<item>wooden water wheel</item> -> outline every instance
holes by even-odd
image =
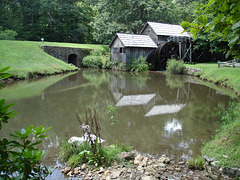
[[[179,47],[177,43],[173,42],[161,42],[158,47],[153,53],[148,56],[147,61],[147,62],[152,64],[151,70],[160,71],[166,70],[166,63],[168,59],[173,58],[178,58],[179,56]]]

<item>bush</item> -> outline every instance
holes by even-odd
[[[173,59],[169,59],[167,62],[167,65],[166,72],[173,74],[186,74],[186,69],[184,65],[184,61],[180,60]]]
[[[134,58],[130,59],[130,60],[127,64],[127,71],[143,72],[145,72],[149,71],[149,68],[147,62],[146,64],[146,59],[142,56],[141,56],[137,59],[132,59]]]
[[[0,28],[0,40],[15,40],[15,36],[17,36],[17,32],[12,30],[8,30],[8,29],[3,31],[1,25]]]
[[[97,68],[101,68],[108,69],[112,68],[113,64],[110,60],[109,54],[101,50],[95,50],[91,51],[90,55],[87,56],[83,58],[82,62],[82,66],[84,67]]]
[[[46,167],[41,165],[41,160],[45,154],[45,152],[38,149],[36,145],[40,144],[42,139],[49,136],[43,134],[51,128],[46,129],[46,130],[42,127],[44,126],[33,128],[33,124],[26,129],[27,130],[23,129],[19,132],[15,130],[15,133],[9,135],[14,139],[10,140],[7,138],[1,138],[0,143],[0,179],[44,179],[49,173]],[[8,123],[8,120],[16,114],[14,111],[10,111],[9,108],[15,104],[5,105],[5,100],[1,98],[0,103],[0,131],[3,126],[2,122],[3,123]],[[0,80],[11,76],[12,75],[4,72],[10,68],[8,67],[6,68],[0,69]],[[4,86],[0,84],[0,89]]]
[[[82,66],[84,67],[97,68],[101,68],[102,66],[101,57],[99,56],[94,56],[90,55],[85,57],[84,57],[82,61]]]

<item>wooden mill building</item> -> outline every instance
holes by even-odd
[[[148,56],[149,53],[156,49],[157,49],[157,45],[154,42],[148,35],[144,35],[130,34],[117,33],[110,45],[111,53],[111,61],[116,60],[118,60],[120,62],[130,62],[128,61],[132,58],[136,59],[140,57],[141,56],[145,57]]]
[[[141,56],[145,57],[147,62],[151,63],[153,66],[153,70],[165,70],[166,64],[167,59],[174,57],[175,58],[182,59],[191,63],[192,59],[191,58],[191,34],[186,32],[182,33],[185,30],[179,25],[167,24],[163,23],[151,22],[146,22],[148,23],[144,26],[139,35],[131,34],[127,34],[117,33],[110,45],[111,53],[111,60],[117,60],[121,62],[128,62],[130,58],[136,59]]]

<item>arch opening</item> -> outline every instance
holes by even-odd
[[[70,54],[68,57],[68,63],[70,63],[76,66],[78,66],[77,59],[78,56],[75,54]]]

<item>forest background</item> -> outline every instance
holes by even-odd
[[[8,35],[5,39],[10,39],[36,41],[40,41],[43,37],[45,41],[56,42],[87,43],[109,44],[114,36],[116,32],[127,33],[139,33],[147,21],[175,24],[179,24],[183,21],[191,22],[197,17],[193,12],[199,4],[207,2],[206,0],[37,0],[0,0],[0,39],[4,39],[1,35],[2,31],[5,36]]]

